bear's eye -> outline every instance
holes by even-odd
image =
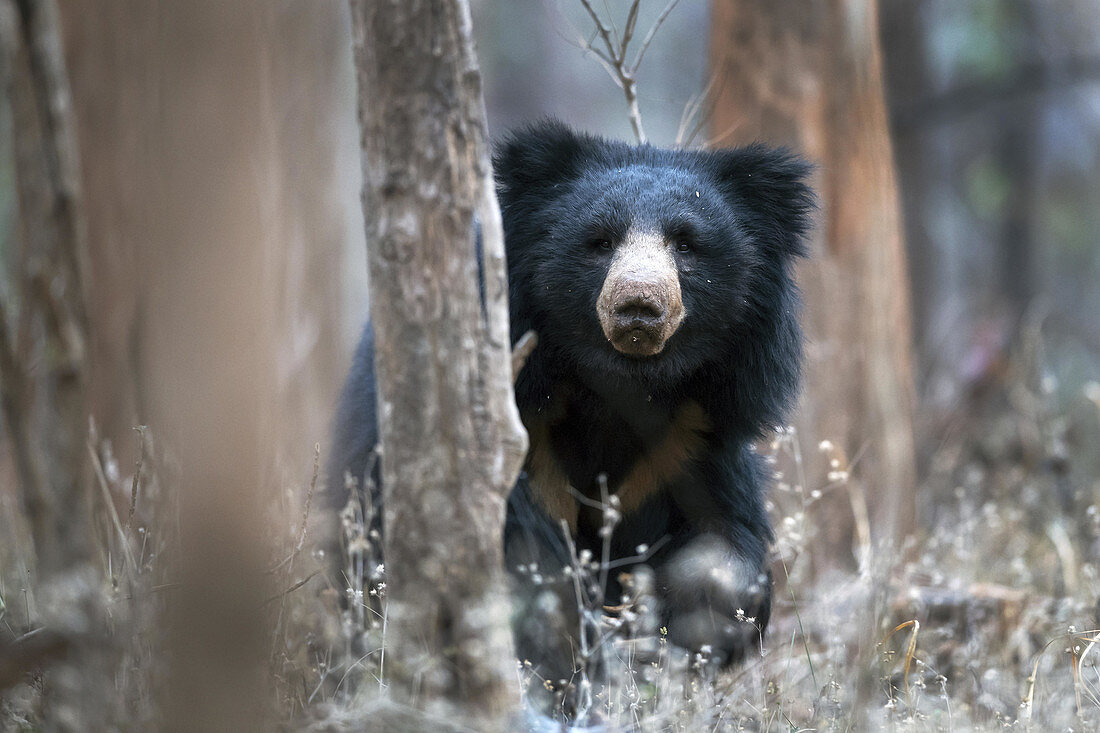
[[[694,249],[690,240],[686,238],[680,238],[676,244],[676,251],[683,253],[691,252]]]
[[[587,242],[591,248],[605,251],[609,251],[614,248],[610,239],[605,237],[594,237]]]

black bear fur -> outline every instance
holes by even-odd
[[[810,166],[788,151],[757,145],[728,150],[690,151],[631,145],[577,133],[560,123],[547,120],[516,133],[497,148],[494,163],[505,232],[512,341],[532,329],[540,340],[515,383],[516,401],[533,443],[528,460],[508,503],[504,557],[516,584],[516,650],[547,679],[568,678],[576,661],[575,625],[564,600],[564,618],[547,619],[530,566],[544,579],[558,577],[570,558],[561,528],[564,519],[577,548],[601,555],[603,512],[591,504],[621,490],[621,517],[610,539],[610,560],[636,557],[640,544],[654,549],[647,555],[670,640],[690,650],[707,646],[719,662],[733,662],[756,644],[769,616],[771,589],[766,556],[772,536],[763,501],[769,473],[753,444],[782,422],[798,391],[802,336],[798,320],[799,298],[791,270],[801,254],[815,199],[806,182]],[[616,351],[601,329],[595,307],[614,246],[634,227],[658,233],[673,249],[686,316],[659,355],[636,359]],[[362,482],[378,439],[371,326],[367,325],[339,404],[328,472],[338,490],[346,471]],[[607,602],[618,603],[617,571],[608,575]]]

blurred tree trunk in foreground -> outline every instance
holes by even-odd
[[[463,0],[386,3],[352,0],[364,161],[364,203],[367,216],[384,492],[384,531],[390,647],[386,669],[403,699],[456,724],[483,730],[507,730],[518,702],[503,572],[502,538],[505,504],[524,455],[526,441],[513,398],[502,234],[491,174],[480,79],[473,48],[468,4]],[[476,212],[483,232],[485,304],[479,295],[474,226]]]
[[[277,443],[278,259],[271,256],[272,184],[269,167],[277,151],[270,136],[262,134],[269,110],[265,102],[266,56],[274,42],[265,25],[269,8],[265,0],[195,0],[156,4],[157,39],[147,46],[143,66],[153,78],[158,97],[143,122],[144,148],[139,175],[146,186],[137,203],[147,236],[142,242],[141,318],[138,328],[142,398],[151,428],[179,461],[170,489],[179,493],[179,552],[170,559],[179,587],[164,608],[168,655],[160,691],[165,730],[245,730],[269,727],[263,715],[267,699],[263,670],[269,638],[263,604],[270,549],[265,540],[266,510],[273,498],[272,449]]]
[[[346,150],[341,148],[339,100],[351,86],[346,9],[334,4],[319,7],[308,3],[277,6],[268,2],[243,18],[264,41],[256,50],[255,101],[264,108],[255,121],[255,144],[267,152],[251,161],[264,189],[261,202],[266,247],[265,268],[279,294],[273,317],[280,328],[276,393],[279,397],[286,444],[297,466],[307,467],[313,443],[327,437],[329,416],[345,360],[338,343],[341,320],[341,251],[347,236],[339,169]],[[159,48],[163,33],[173,31],[158,4],[139,0],[67,0],[62,10],[79,143],[84,156],[83,177],[87,213],[90,280],[98,284],[88,295],[91,406],[99,431],[123,466],[132,466],[138,442],[132,428],[148,420],[148,386],[142,380],[144,353],[141,335],[147,305],[144,269],[149,263],[149,234],[156,223],[149,210],[159,172],[149,167],[150,129],[158,124],[164,92],[155,63],[171,63]],[[200,15],[207,6],[199,3],[193,12]]]
[[[71,106],[54,2],[0,0],[1,74],[13,108],[22,247],[17,283],[18,311],[0,313],[0,379],[8,437],[18,458],[25,512],[33,530],[40,589],[33,639],[49,638],[76,623],[82,636],[61,637],[70,660],[48,667],[47,646],[37,658],[0,638],[0,684],[20,681],[28,670],[44,670],[43,723],[48,729],[107,730],[153,706],[168,730],[255,729],[263,719],[271,610],[266,569],[276,548],[262,527],[279,519],[272,508],[275,460],[287,425],[307,437],[302,456],[327,432],[327,399],[315,395],[334,384],[333,333],[338,323],[337,250],[343,238],[332,169],[341,157],[332,130],[339,94],[351,80],[346,8],[338,4],[304,15],[261,0],[102,4],[86,0],[65,2],[62,17],[75,90]],[[108,544],[92,530],[89,491],[102,511],[119,479],[89,477],[89,413],[123,454],[137,448],[132,426],[147,422],[165,455],[156,483],[173,493],[149,527],[117,525],[120,544]],[[126,583],[151,568],[163,582],[158,592]],[[141,646],[120,666],[116,651]],[[74,163],[78,147],[89,157],[81,172]],[[133,537],[147,528],[148,552]],[[137,569],[130,548],[142,547]],[[139,519],[149,499],[139,495]],[[165,542],[178,525],[179,542]]]
[[[336,355],[341,301],[340,255],[346,234],[338,168],[342,156],[338,100],[352,83],[346,7],[283,6],[260,1],[163,3],[69,0],[63,8],[79,138],[89,160],[84,170],[94,291],[90,299],[93,413],[124,468],[133,465],[136,424],[149,423],[154,439],[180,459],[179,491],[180,553],[166,555],[158,565],[164,582],[182,583],[185,590],[171,594],[167,617],[173,661],[160,702],[171,726],[228,727],[257,719],[267,632],[263,570],[273,549],[260,526],[280,519],[271,508],[273,481],[286,481],[277,462],[282,448],[292,470],[308,471],[313,442],[327,438],[329,412],[343,360]],[[289,495],[287,510],[299,517],[303,495]],[[175,516],[151,529],[167,533]]]
[[[58,8],[52,0],[31,3],[0,0],[0,81],[12,112],[19,251],[12,273],[17,300],[4,293],[0,307],[0,403],[18,477],[21,504],[33,538],[39,627],[10,642],[7,623],[0,636],[0,689],[61,656],[49,679],[49,701],[41,722],[50,730],[105,729],[112,701],[110,680],[116,649],[98,633],[106,622],[106,601],[97,567],[91,517],[87,397],[87,253],[80,171],[69,88],[61,46]],[[14,660],[23,667],[6,668]]]
[[[711,47],[712,67],[720,86],[709,125],[722,144],[760,140],[793,146],[819,164],[818,189],[824,208],[810,259],[801,266],[799,276],[806,303],[804,319],[808,338],[806,383],[797,424],[810,470],[807,491],[820,487],[827,466],[814,448],[826,438],[843,447],[850,458],[859,458],[850,483],[851,507],[841,490],[825,492],[825,499],[809,509],[817,526],[828,528],[829,536],[817,538],[812,558],[849,559],[853,540],[865,541],[868,527],[860,518],[865,486],[870,531],[875,540],[899,541],[915,528],[912,378],[908,281],[883,91],[875,0],[714,0]]]

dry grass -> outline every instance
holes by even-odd
[[[932,455],[922,491],[929,533],[900,551],[875,546],[863,495],[875,488],[835,445],[802,446],[794,430],[782,430],[768,448],[778,475],[771,506],[778,535],[775,552],[776,602],[771,625],[758,654],[732,672],[716,674],[702,656],[691,658],[666,644],[649,611],[646,577],[640,575],[615,619],[601,613],[606,600],[583,589],[610,572],[603,559],[577,555],[572,569],[585,619],[598,634],[577,683],[581,714],[578,724],[618,731],[971,730],[1084,730],[1100,728],[1100,674],[1096,610],[1100,519],[1088,445],[1075,445],[1073,435],[1096,431],[1100,405],[1088,389],[1070,409],[1055,410],[1049,392],[1032,384],[1021,372],[1006,387],[1008,398],[952,431]],[[269,598],[262,609],[271,630],[269,668],[273,725],[290,730],[355,730],[386,700],[385,580],[371,531],[371,509],[351,500],[340,515],[345,569],[339,582],[327,579],[328,558],[318,530],[332,515],[317,501],[316,465],[278,477],[280,502],[266,509],[270,528]],[[157,615],[181,588],[172,581],[178,536],[172,490],[178,483],[170,455],[148,442],[139,479],[113,461],[108,446],[96,445],[100,558],[108,617],[103,633],[121,648],[121,661],[104,700],[121,730],[146,730],[158,720],[159,651],[163,642]],[[1,492],[0,505],[0,633],[25,641],[40,633],[31,544],[11,493]],[[829,530],[820,500],[835,492],[847,492],[856,521],[854,563],[810,563],[817,537]],[[0,695],[0,729],[38,730],[49,711],[50,673],[35,672]],[[832,459],[830,473],[815,485],[805,475],[804,452],[821,449]],[[540,683],[520,666],[516,681]],[[13,485],[10,464],[4,460],[5,485]],[[105,497],[114,496],[122,511],[113,513]],[[125,518],[133,494],[133,521]]]

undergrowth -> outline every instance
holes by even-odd
[[[582,650],[572,689],[578,701],[575,728],[618,731],[976,730],[1100,730],[1100,675],[1097,622],[1100,483],[1074,436],[1095,431],[1100,417],[1100,387],[1090,384],[1071,409],[1056,408],[1044,384],[1022,377],[1007,391],[1012,397],[952,433],[930,457],[921,492],[926,532],[902,548],[882,546],[867,516],[867,497],[876,487],[840,447],[828,442],[805,447],[794,428],[782,428],[762,450],[776,472],[769,507],[777,533],[772,566],[776,581],[772,621],[755,654],[733,670],[717,671],[704,654],[689,655],[668,644],[654,614],[650,576],[642,571],[626,579],[624,598],[604,599],[601,588],[611,568],[605,558],[574,550],[568,570],[591,645]],[[337,523],[320,503],[316,459],[307,481],[281,478],[280,501],[270,508],[270,597],[263,607],[271,631],[269,673],[276,724],[287,731],[359,729],[375,704],[387,697],[386,585],[373,508],[360,502],[352,483]],[[173,554],[178,553],[172,460],[143,433],[138,481],[115,462],[107,445],[94,442],[100,496],[131,498],[129,516],[100,500],[100,557],[111,620],[107,633],[122,641],[113,699],[104,699],[123,730],[155,728],[161,606],[180,590],[172,578]],[[42,633],[35,589],[32,545],[12,494],[0,491],[0,629],[12,640]],[[36,730],[50,698],[49,669],[27,675],[0,696],[0,729]],[[838,496],[849,509],[855,542],[846,557],[822,558],[817,550],[829,532]],[[516,686],[543,685],[529,666],[516,665]],[[614,496],[603,502],[608,534],[619,518]],[[811,453],[827,467],[818,480],[808,468]],[[560,731],[560,726],[529,715],[531,727]],[[342,570],[333,578],[334,552]]]

